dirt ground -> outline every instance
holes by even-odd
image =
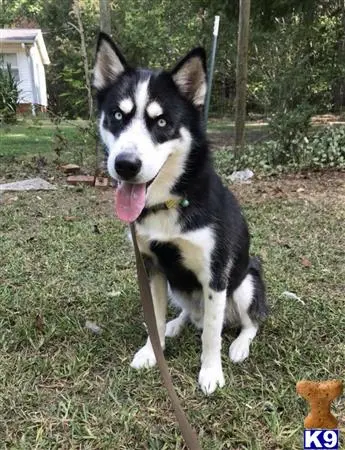
[[[327,171],[323,172],[313,172],[301,174],[292,174],[281,176],[277,178],[272,177],[263,179],[255,179],[250,183],[234,184],[229,187],[234,192],[241,202],[254,203],[262,203],[272,198],[291,199],[289,200],[302,199],[314,202],[323,201],[323,202],[336,203],[345,207],[345,172],[337,171]]]
[[[234,193],[241,203],[254,204],[262,203],[272,199],[297,200],[307,200],[315,203],[319,201],[332,204],[343,205],[345,211],[345,171],[326,171],[324,172],[314,172],[298,174],[288,174],[277,177],[255,178],[250,183],[236,183],[229,185],[230,190]],[[105,190],[95,190],[95,194],[90,197],[94,197],[97,208],[98,214],[105,215],[113,214],[113,198],[114,194],[113,189],[109,188]],[[0,204],[10,204],[18,200],[18,193],[12,192],[5,192],[0,194]],[[62,207],[66,209],[67,196]]]

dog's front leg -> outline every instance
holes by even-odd
[[[208,286],[203,288],[204,294],[204,316],[203,323],[202,344],[201,367],[199,375],[199,384],[203,392],[208,395],[215,391],[217,386],[222,387],[224,384],[224,379],[221,358],[221,338],[226,302],[226,290],[219,292],[213,290]]]
[[[168,298],[167,291],[167,281],[165,275],[159,272],[155,272],[150,278],[150,284],[152,295],[157,327],[161,345],[164,351],[165,343],[166,314]],[[152,367],[156,364],[156,359],[149,336],[146,343],[135,355],[130,366],[137,369]]]

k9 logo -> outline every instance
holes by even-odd
[[[339,447],[339,430],[315,430],[309,429],[304,431],[304,450],[308,450],[315,449],[324,450],[333,449],[337,450]]]

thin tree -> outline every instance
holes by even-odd
[[[77,21],[77,27],[72,23],[68,23],[77,30],[80,36],[80,45],[84,68],[85,85],[86,87],[88,98],[89,116],[89,120],[92,120],[93,114],[93,101],[91,84],[90,75],[89,65],[84,29],[82,21],[79,0],[74,0],[72,10],[72,12],[75,17]]]
[[[100,27],[100,30],[106,33],[111,36],[111,13],[110,0],[99,0]],[[100,145],[99,138],[96,141],[96,149],[95,147],[97,171],[99,167],[102,171],[106,171],[106,157],[104,156],[102,161],[100,155],[100,148],[99,150]]]
[[[250,0],[239,0],[239,22],[238,37],[237,56],[236,79],[235,119],[235,156],[237,157],[244,151],[245,137],[246,102],[247,86],[248,56],[250,13]]]

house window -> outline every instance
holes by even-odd
[[[6,68],[8,63],[9,65],[10,63],[10,69],[13,76],[18,83],[20,81],[19,74],[18,64],[17,60],[17,56],[16,54],[4,53],[5,54],[0,54],[0,69]]]

